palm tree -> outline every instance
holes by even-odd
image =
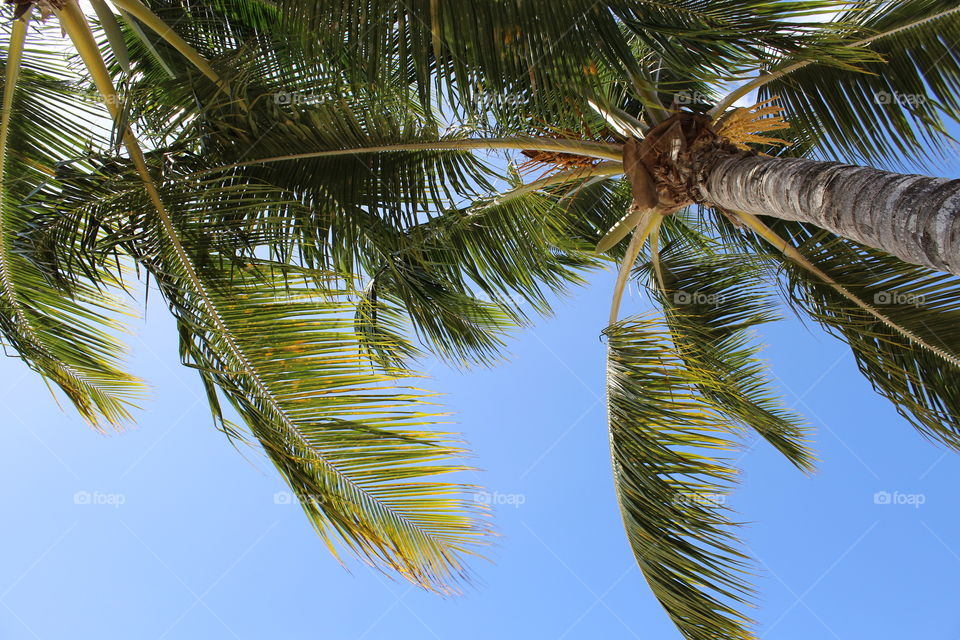
[[[468,7],[434,0],[90,0],[97,19],[89,20],[74,0],[16,0],[5,59],[0,138],[0,331],[27,364],[61,389],[93,426],[122,425],[141,392],[138,380],[123,371],[117,331],[132,268],[157,284],[178,324],[183,363],[198,370],[217,425],[232,439],[259,445],[294,491],[318,534],[335,554],[343,549],[428,589],[449,593],[470,576],[464,560],[488,541],[489,527],[469,485],[437,477],[465,469],[457,436],[434,430],[442,417],[414,383],[416,359],[430,353],[459,366],[494,364],[510,330],[550,311],[549,299],[611,261],[621,264],[606,335],[609,432],[618,500],[635,557],[659,601],[689,640],[749,637],[747,570],[721,499],[736,474],[727,452],[745,430],[754,430],[805,472],[814,466],[804,423],[771,393],[753,330],[777,317],[778,297],[849,345],[864,376],[927,438],[960,449],[960,291],[958,262],[960,182],[826,162],[824,158],[897,169],[910,162],[930,167],[952,148],[946,122],[960,120],[960,8],[946,0],[858,0],[840,8],[828,1],[570,0],[560,3],[478,0]],[[631,276],[645,286],[662,313],[619,317],[620,297]],[[56,38],[61,27],[75,49],[74,66],[36,40]],[[236,425],[221,409],[226,398],[242,421]],[[755,90],[756,105],[736,106]]]

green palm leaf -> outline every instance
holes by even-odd
[[[688,361],[677,352],[669,337],[669,329],[656,320],[636,317],[608,327],[607,399],[611,448],[617,494],[630,543],[640,567],[654,593],[684,637],[693,640],[741,639],[750,637],[747,627],[751,624],[735,607],[746,602],[749,590],[743,578],[747,559],[737,550],[726,513],[725,498],[735,472],[721,456],[723,451],[732,449],[729,424],[698,394],[699,377],[692,372]]]
[[[772,267],[783,272],[784,294],[797,312],[812,319],[833,335],[850,345],[860,370],[877,392],[890,400],[901,414],[925,436],[955,449],[960,448],[960,396],[954,380],[960,368],[960,335],[958,331],[960,291],[957,278],[904,262],[830,233],[795,223],[769,220],[772,230],[798,249],[800,253],[819,273],[771,252],[768,244],[751,233],[735,232],[740,240],[749,243],[757,255],[765,255]]]
[[[464,453],[451,434],[425,430],[438,420],[422,391],[397,386],[397,378],[412,375],[403,370],[385,369],[378,373],[360,351],[349,315],[353,308],[348,299],[334,292],[323,292],[286,274],[267,284],[260,272],[243,282],[236,272],[211,283],[217,290],[210,298],[221,318],[221,327],[215,329],[203,324],[187,300],[170,297],[190,362],[224,391],[297,496],[319,535],[331,545],[337,540],[376,566],[394,569],[416,584],[442,593],[456,589],[456,582],[468,576],[464,561],[488,535],[477,502],[470,497],[471,486],[437,480],[438,475],[467,470],[452,461]]]
[[[422,430],[438,423],[426,394],[399,381],[414,375],[404,369],[379,367],[364,354],[356,335],[355,301],[343,290],[318,288],[316,276],[292,267],[229,254],[219,254],[209,245],[197,253],[197,237],[206,230],[205,215],[211,193],[165,188],[161,194],[170,217],[167,221],[148,211],[140,245],[151,249],[139,257],[159,284],[178,323],[185,362],[198,370],[209,388],[218,387],[244,419],[245,424],[299,498],[320,536],[334,549],[337,541],[376,567],[393,569],[420,586],[440,592],[451,592],[468,575],[463,561],[487,535],[479,504],[470,498],[472,486],[436,480],[439,475],[468,469],[452,461],[464,453],[450,434]],[[215,416],[221,416],[218,400],[210,396]]]
[[[677,350],[691,368],[691,374],[699,377],[698,389],[726,419],[753,429],[800,469],[810,471],[815,460],[807,445],[808,435],[801,418],[782,406],[782,402],[770,392],[765,363],[757,357],[760,349],[754,342],[753,329],[761,324],[778,319],[775,302],[768,294],[772,283],[763,265],[746,253],[697,250],[690,242],[677,241],[670,244],[659,255],[659,272],[663,279],[658,297],[666,313],[666,321]]]
[[[815,279],[791,269],[790,298],[813,318],[850,345],[860,370],[877,391],[893,402],[899,412],[926,436],[960,450],[960,393],[954,380],[960,371],[960,314],[957,310],[960,299],[960,284],[956,278],[907,264],[844,239],[825,238],[818,234],[799,245],[799,250],[835,281],[844,285],[895,326],[885,323]],[[910,337],[917,336],[924,344]]]
[[[129,411],[141,393],[139,381],[119,369],[123,350],[116,338],[118,324],[112,319],[125,312],[122,304],[103,290],[78,283],[68,291],[54,285],[29,259],[29,246],[20,241],[34,226],[31,198],[39,190],[48,188],[61,158],[77,157],[83,152],[91,115],[81,95],[65,81],[64,70],[53,54],[32,48],[26,38],[26,20],[14,21],[4,67],[6,81],[3,94],[3,116],[0,125],[0,329],[5,340],[30,367],[58,386],[69,398],[83,417],[96,428],[106,424],[119,426],[130,418]]]
[[[865,62],[853,69],[812,63],[774,79],[760,88],[760,100],[779,95],[788,120],[800,129],[819,135],[819,147],[827,156],[845,158],[853,162],[879,162],[902,167],[905,160],[928,165],[939,155],[941,160],[952,152],[952,142],[946,122],[960,123],[960,57],[954,44],[960,37],[960,10],[951,0],[908,0],[893,2],[884,0],[862,2],[858,10],[848,13],[844,23],[855,28],[866,48],[880,56],[879,60]]]
[[[504,333],[518,324],[526,324],[535,316],[551,314],[548,293],[565,293],[571,285],[582,284],[581,272],[598,264],[587,243],[577,242],[576,234],[586,232],[582,221],[589,211],[609,206],[606,184],[576,188],[576,193],[527,193],[515,197],[483,199],[464,209],[455,209],[397,235],[395,249],[385,256],[366,289],[366,295],[384,305],[404,309],[428,348],[456,363],[493,361],[499,354]]]
[[[353,305],[338,304],[340,290],[316,288],[315,279],[289,266],[274,265],[234,252],[217,252],[215,243],[204,241],[211,215],[231,219],[223,210],[242,206],[224,204],[221,190],[195,189],[195,182],[157,180],[131,128],[119,127],[141,188],[133,194],[131,232],[123,243],[156,280],[177,320],[184,359],[200,371],[214,414],[230,434],[237,430],[223,421],[215,385],[226,395],[299,497],[319,534],[333,550],[336,540],[376,567],[395,570],[422,587],[448,593],[466,575],[462,560],[488,532],[478,517],[477,503],[464,497],[470,487],[434,481],[432,476],[466,469],[449,461],[460,452],[446,435],[413,431],[416,426],[432,423],[432,416],[422,409],[422,393],[385,390],[387,384],[410,374],[404,370],[379,370],[355,348]],[[113,117],[118,119],[117,94],[88,25],[76,5],[66,5],[57,15],[82,57]],[[229,192],[252,201],[241,184]]]

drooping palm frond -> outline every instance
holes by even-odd
[[[809,317],[850,346],[860,370],[877,392],[892,401],[898,411],[925,436],[955,449],[960,448],[960,398],[955,380],[960,370],[960,337],[958,333],[960,285],[955,277],[912,265],[828,232],[792,222],[766,220],[767,224],[787,245],[795,247],[808,266],[781,254],[782,246],[772,246],[751,231],[732,231],[779,270],[783,269],[784,293],[799,315]]]
[[[369,318],[360,335],[377,336],[376,344],[392,343],[390,358],[419,351],[411,345],[412,334],[419,336],[423,347],[458,365],[489,362],[498,359],[506,331],[550,310],[546,293],[564,291],[570,285],[582,282],[579,274],[598,263],[588,237],[597,232],[589,220],[612,220],[625,194],[606,178],[586,185],[583,179],[517,194],[515,189],[500,196],[486,197],[465,208],[433,208],[416,223],[359,208],[345,212],[233,170],[196,171],[207,166],[192,154],[160,149],[146,156],[155,175],[164,175],[166,184],[206,193],[205,233],[194,240],[216,250],[253,256],[253,247],[262,247],[283,262],[302,265],[336,277],[361,291],[359,315]],[[43,219],[37,241],[50,249],[49,269],[55,274],[59,264],[98,262],[111,255],[112,248],[137,236],[129,212],[140,186],[129,177],[132,167],[106,158],[97,175],[73,175],[68,193],[56,200],[56,213]],[[389,206],[402,207],[405,202],[390,190],[378,196]],[[102,235],[79,233],[84,229],[102,229]],[[135,242],[123,250],[136,252]],[[167,160],[176,156],[175,167]]]
[[[256,264],[221,270],[210,264],[196,268],[196,279],[176,263],[180,257],[164,252],[150,266],[179,324],[183,357],[210,384],[216,384],[242,416],[248,428],[291,487],[321,538],[337,553],[337,542],[374,566],[395,571],[424,588],[444,593],[456,591],[458,582],[469,578],[464,560],[485,542],[488,533],[479,503],[471,497],[473,486],[439,480],[440,475],[467,469],[454,461],[464,453],[454,436],[429,429],[439,421],[426,394],[397,380],[412,376],[407,370],[379,369],[362,353],[355,334],[354,306],[343,292],[318,290],[313,281],[282,266]]]
[[[214,415],[223,421],[214,384],[225,394],[298,496],[318,532],[335,553],[337,541],[376,567],[394,570],[424,588],[447,593],[466,575],[463,559],[487,533],[466,485],[437,482],[432,476],[465,469],[449,460],[460,452],[447,435],[413,431],[416,426],[434,422],[434,417],[424,409],[422,392],[392,392],[384,386],[410,374],[406,370],[378,369],[357,349],[351,305],[341,304],[342,290],[318,289],[313,278],[289,265],[275,265],[233,252],[217,253],[215,244],[203,241],[211,202],[222,207],[222,191],[194,190],[190,183],[157,181],[138,140],[128,126],[120,130],[140,187],[133,209],[135,236],[126,239],[132,254],[156,279],[179,325],[182,355],[201,373]],[[57,9],[58,18],[81,56],[114,119],[120,115],[111,78],[84,16],[74,3]]]
[[[953,142],[947,127],[948,122],[960,123],[960,56],[955,45],[960,36],[960,9],[952,0],[866,0],[857,9],[846,14],[845,21],[858,29],[864,47],[880,56],[881,60],[864,62],[855,69],[808,63],[759,87],[761,99],[778,96],[786,109],[786,117],[798,127],[819,134],[818,146],[825,156],[854,162],[883,163],[896,167],[904,166],[904,160],[930,166],[951,152]]]
[[[765,265],[747,254],[703,249],[681,240],[667,245],[658,255],[652,278],[656,283],[653,288],[665,311],[665,319],[677,351],[694,370],[691,374],[699,376],[698,389],[725,418],[754,430],[801,470],[812,471],[815,459],[808,447],[809,434],[800,417],[786,408],[770,389],[765,363],[757,357],[761,348],[755,344],[754,327],[778,319],[775,300],[770,297],[771,281]]]
[[[526,324],[532,317],[551,314],[548,293],[565,293],[571,285],[583,284],[582,272],[599,264],[597,258],[575,236],[582,231],[585,213],[605,209],[612,194],[603,184],[569,186],[567,193],[531,192],[516,197],[483,199],[464,209],[452,210],[428,222],[415,226],[404,233],[395,251],[383,257],[383,265],[375,272],[366,294],[405,308],[416,329],[426,334],[428,347],[456,362],[491,359],[498,353],[499,334],[516,324]]]
[[[161,149],[147,157],[157,173],[165,172],[170,185],[206,193],[205,233],[195,240],[217,250],[252,255],[254,246],[264,247],[284,261],[322,269],[328,264],[314,255],[333,255],[328,272],[362,290],[363,314],[376,320],[378,309],[386,320],[394,309],[409,320],[393,319],[413,328],[426,348],[456,364],[496,360],[506,331],[536,315],[550,314],[547,292],[564,292],[570,285],[582,283],[581,272],[599,264],[587,238],[596,232],[589,219],[610,220],[620,206],[624,193],[604,180],[587,184],[580,182],[524,193],[483,198],[468,207],[434,211],[432,218],[408,227],[387,221],[364,211],[357,219],[358,236],[346,234],[342,223],[312,237],[317,210],[291,192],[242,175],[196,179],[191,177],[196,166],[183,154],[178,161],[187,174],[164,167],[168,152]],[[139,189],[136,180],[124,179],[125,164],[109,160],[97,175],[74,175],[68,194],[57,198],[55,215],[44,216],[37,235],[52,252],[49,269],[56,274],[58,264],[97,262],[111,255],[111,248],[138,233],[127,226],[134,220],[128,212]],[[104,237],[80,233],[80,229],[97,227],[106,232]],[[409,346],[395,345],[401,351],[412,352]]]
[[[658,321],[638,316],[609,327],[605,332],[608,339],[607,394],[609,427],[616,491],[630,543],[640,567],[653,592],[687,640],[748,639],[750,622],[736,607],[747,602],[750,591],[744,580],[748,562],[737,548],[726,513],[725,499],[735,473],[721,453],[732,448],[730,426],[698,392],[699,377],[687,361],[678,354],[669,338],[669,328]]]
[[[31,197],[54,179],[60,160],[81,157],[87,141],[91,118],[89,106],[67,79],[54,53],[36,49],[26,36],[29,12],[7,29],[10,39],[2,67],[5,75],[0,130],[0,328],[4,339],[30,367],[58,386],[69,398],[82,416],[96,428],[107,424],[118,426],[127,421],[141,389],[139,382],[119,368],[124,350],[115,337],[120,325],[110,318],[124,313],[124,306],[101,288],[78,284],[67,291],[55,285],[28,259],[19,240],[34,227]]]
[[[877,391],[892,401],[899,412],[925,435],[960,450],[960,397],[955,380],[960,371],[960,338],[958,334],[960,285],[955,278],[903,263],[893,258],[844,241],[837,247],[828,241],[822,251],[813,251],[809,244],[800,246],[800,250],[834,280],[846,285],[898,328],[892,327],[837,296],[831,287],[804,285],[798,277],[791,294],[793,299],[804,306],[811,316],[845,339],[853,350],[859,368]],[[922,346],[905,334],[903,329],[927,343]]]
[[[463,453],[450,434],[422,430],[440,420],[425,393],[402,385],[413,373],[376,363],[366,355],[359,339],[368,323],[354,316],[356,301],[348,289],[330,289],[347,284],[334,272],[324,277],[291,266],[259,260],[250,239],[224,223],[210,224],[229,209],[259,208],[265,198],[277,202],[276,189],[209,185],[196,189],[193,183],[169,182],[157,186],[166,216],[159,215],[133,176],[126,187],[87,214],[117,232],[117,240],[146,268],[163,293],[178,323],[184,364],[196,368],[206,386],[215,418],[224,420],[215,388],[219,388],[242,416],[247,427],[289,483],[321,537],[336,551],[338,542],[378,568],[390,568],[426,588],[448,593],[468,574],[463,560],[487,535],[469,485],[437,481],[433,476],[466,469],[451,460]],[[124,216],[108,217],[109,212],[129,212]]]

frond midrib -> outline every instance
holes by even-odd
[[[781,251],[786,258],[818,278],[842,296],[887,327],[921,348],[937,356],[953,366],[960,367],[960,357],[930,343],[909,329],[899,324],[841,284],[837,282],[808,259],[795,247],[782,238],[754,215],[735,211],[733,213],[739,218],[752,230],[769,243]]]
[[[404,517],[342,472],[325,456],[312,447],[263,381],[223,318],[192,261],[168,212],[146,163],[145,155],[130,126],[126,124],[122,130],[122,139],[166,235],[189,282],[199,296],[209,317],[213,322],[232,355],[267,403],[275,417],[306,449],[315,453],[322,464],[360,495],[399,522],[406,524],[419,535],[441,550],[445,550],[445,545],[432,534]],[[71,2],[57,12],[62,24],[74,43],[115,121],[121,122],[115,86],[85,18],[75,3]],[[402,555],[402,550],[395,550]]]

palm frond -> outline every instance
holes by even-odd
[[[862,45],[881,58],[848,68],[815,64],[803,65],[787,74],[774,78],[760,88],[760,99],[778,96],[786,111],[786,118],[800,128],[818,134],[818,148],[827,156],[851,161],[902,167],[905,160],[931,167],[951,153],[953,142],[946,123],[960,121],[960,57],[954,44],[960,37],[960,10],[952,0],[871,0],[846,15],[846,21],[863,35]]]
[[[960,285],[957,278],[903,262],[893,257],[824,231],[797,223],[766,220],[769,227],[801,254],[816,270],[782,256],[780,245],[773,248],[753,232],[734,232],[783,272],[784,293],[798,314],[812,319],[851,347],[860,370],[877,392],[891,401],[900,413],[925,436],[955,449],[960,448],[960,397],[955,380],[960,368],[960,337],[958,333]]]
[[[64,78],[64,70],[53,53],[35,49],[27,41],[27,17],[14,21],[3,67],[6,79],[0,128],[0,329],[5,340],[30,367],[63,390],[83,417],[98,429],[104,424],[118,426],[130,419],[129,411],[141,393],[140,382],[119,368],[124,350],[115,337],[119,328],[117,317],[125,312],[122,304],[105,291],[89,286],[78,285],[67,291],[55,285],[29,259],[29,248],[20,241],[32,228],[34,222],[31,197],[54,179],[60,159],[82,156],[90,121],[90,111],[82,96]]]
[[[178,263],[181,258],[164,250],[150,266],[178,321],[185,363],[196,368],[207,384],[216,384],[243,417],[247,426],[295,493],[316,531],[336,554],[338,543],[378,569],[392,569],[419,586],[442,593],[457,592],[457,584],[469,576],[465,561],[489,536],[481,505],[470,495],[475,487],[437,478],[441,475],[468,469],[455,461],[465,453],[454,435],[430,429],[440,420],[425,392],[402,384],[413,375],[404,369],[378,368],[363,352],[356,335],[355,305],[344,292],[319,290],[311,279],[280,265],[253,264],[220,269],[210,263],[196,268],[194,277]],[[221,412],[214,401],[215,416]]]
[[[335,552],[336,540],[374,566],[394,570],[424,588],[448,593],[465,574],[463,558],[488,531],[477,517],[477,503],[461,496],[470,490],[462,485],[432,481],[432,476],[465,469],[449,462],[459,451],[446,436],[412,431],[413,427],[434,421],[422,408],[423,394],[385,391],[384,386],[407,371],[379,371],[356,353],[352,306],[337,305],[337,291],[311,292],[307,277],[279,264],[276,272],[248,258],[237,262],[232,254],[219,255],[201,240],[206,229],[203,217],[191,216],[191,208],[204,212],[209,193],[181,188],[177,198],[165,198],[130,127],[122,130],[123,140],[141,184],[140,233],[134,255],[156,280],[178,322],[182,355],[200,371],[215,416],[222,419],[214,384],[224,392],[298,496],[319,534]],[[62,25],[72,39],[113,116],[117,117],[116,91],[86,20],[74,3],[57,10]]]
[[[597,265],[596,258],[570,240],[579,213],[595,194],[592,190],[567,196],[533,192],[501,201],[498,197],[481,200],[464,209],[451,211],[407,231],[376,272],[370,287],[380,298],[385,296],[405,307],[416,328],[426,333],[428,347],[459,362],[480,356],[482,361],[498,353],[499,334],[517,324],[526,324],[532,317],[552,313],[547,294],[567,292],[569,286],[583,283],[581,272]]]
[[[747,602],[750,590],[744,579],[748,561],[737,548],[726,513],[725,499],[735,472],[720,455],[733,447],[723,417],[703,402],[697,390],[697,377],[674,349],[666,326],[653,319],[636,317],[611,326],[605,331],[608,341],[607,390],[609,425],[616,491],[630,543],[640,567],[654,594],[687,640],[746,639],[751,622],[735,608]]]
[[[705,251],[681,240],[670,243],[659,254],[654,290],[664,309],[667,324],[677,351],[700,379],[696,387],[726,419],[754,430],[801,470],[813,470],[815,458],[808,447],[809,435],[802,418],[786,408],[770,389],[765,363],[757,357],[761,348],[755,344],[753,329],[762,324],[778,319],[775,301],[769,294],[774,283],[763,264],[747,254],[723,251],[713,247]]]
[[[422,347],[457,365],[498,361],[507,332],[536,316],[551,314],[548,293],[562,293],[583,282],[581,273],[600,264],[590,245],[598,227],[590,220],[609,220],[622,205],[624,194],[617,181],[603,176],[555,184],[522,192],[517,187],[502,195],[484,197],[465,207],[434,211],[431,218],[409,226],[357,210],[353,228],[330,213],[331,226],[318,234],[318,211],[294,193],[242,174],[195,179],[197,165],[188,154],[180,154],[175,167],[167,164],[168,150],[159,150],[144,157],[152,173],[166,178],[157,183],[164,201],[203,219],[204,233],[192,239],[210,251],[251,258],[269,255],[283,263],[300,265],[317,274],[318,284],[332,277],[359,294],[358,314],[367,319],[360,336],[376,337],[377,350],[390,342],[388,360],[395,363],[422,350],[411,343],[418,337]],[[138,255],[144,215],[138,202],[142,187],[134,169],[126,162],[102,157],[94,174],[74,171],[62,178],[63,188],[41,209],[33,239],[44,268],[52,278],[69,277],[70,271],[95,269],[114,259],[116,252]]]
[[[148,27],[175,49],[204,75],[220,88],[229,91],[229,87],[221,76],[214,70],[206,59],[192,46],[179,36],[169,23],[160,18],[139,0],[110,0],[118,8]],[[114,37],[111,41],[111,47],[116,51],[121,47]],[[184,16],[178,16],[177,22],[181,22]],[[101,15],[101,21],[106,17]],[[111,24],[108,20],[105,24]]]

